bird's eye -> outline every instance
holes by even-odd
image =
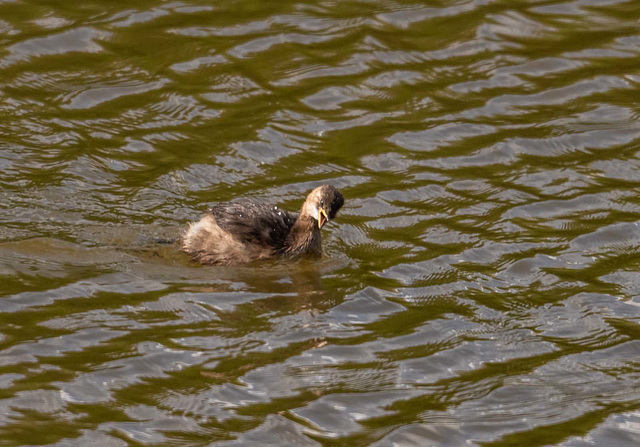
[[[320,200],[322,201],[320,203],[322,207],[324,204],[324,200]]]

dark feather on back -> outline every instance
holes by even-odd
[[[298,213],[291,213],[273,206],[249,202],[239,202],[235,203],[221,203],[212,207],[211,211],[215,218],[218,226],[223,230],[230,234],[237,240],[241,242],[270,246],[276,249],[281,249],[284,245],[288,235],[298,216]]]

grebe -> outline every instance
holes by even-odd
[[[233,265],[280,257],[293,257],[306,254],[321,256],[321,229],[326,222],[334,218],[344,203],[343,195],[331,185],[323,185],[310,192],[299,213],[290,213],[275,206],[249,202],[221,203],[213,206],[201,220],[190,225],[182,239],[182,251],[188,253],[195,262],[208,265]]]

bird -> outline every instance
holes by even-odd
[[[314,189],[309,193],[299,213],[291,213],[276,206],[248,201],[218,203],[212,207],[202,219],[189,225],[182,238],[181,248],[194,262],[205,265],[239,265],[261,260],[280,258],[290,258],[306,255],[321,257],[321,229],[328,221],[333,220],[344,203],[344,197],[335,187],[325,184]]]

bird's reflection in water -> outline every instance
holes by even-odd
[[[200,273],[205,270],[212,282],[205,284],[185,284],[182,290],[199,293],[214,293],[219,295],[219,300],[223,301],[226,294],[234,302],[233,294],[253,296],[254,299],[237,304],[232,310],[217,311],[224,314],[224,318],[233,318],[233,314],[268,315],[274,318],[281,315],[305,312],[312,314],[323,311],[337,304],[338,295],[334,295],[325,285],[326,277],[341,266],[341,262],[329,258],[321,261],[309,260],[287,261],[275,261],[254,267],[249,266],[237,267],[205,267],[194,269]],[[221,301],[221,307],[228,309]]]
[[[273,363],[275,359],[285,359],[328,344],[324,336],[326,323],[320,316],[326,311],[339,303],[343,294],[327,285],[330,280],[331,272],[341,267],[341,262],[330,259],[319,261],[278,262],[253,268],[205,267],[196,270],[204,270],[216,280],[210,284],[189,285],[183,288],[193,293],[215,296],[215,305],[208,307],[218,317],[204,336],[240,339],[245,347],[231,357],[225,357],[200,366],[200,373],[203,381],[210,385],[237,381],[247,372]],[[265,339],[256,338],[256,334],[265,334]],[[226,299],[237,304],[225,305]],[[239,297],[244,297],[243,302],[236,302]]]

